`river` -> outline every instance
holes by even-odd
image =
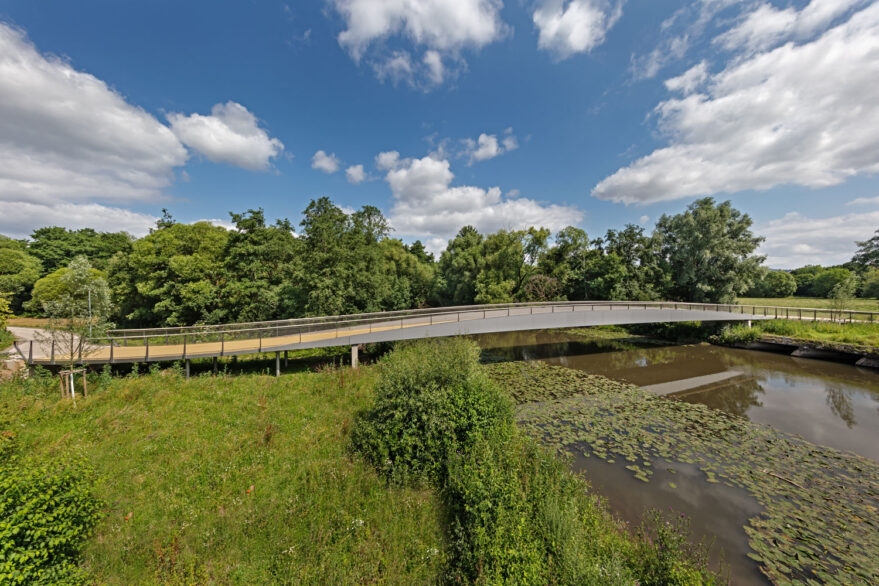
[[[541,361],[636,384],[672,399],[700,403],[803,438],[813,443],[855,453],[879,462],[879,374],[874,370],[812,359],[708,345],[674,345],[640,344],[625,340],[584,341],[581,335],[552,331],[537,331],[482,335],[474,338],[487,353],[510,360]],[[693,536],[713,543],[712,560],[724,559],[725,572],[734,584],[767,583],[756,563],[746,556],[750,550],[743,526],[761,509],[756,500],[739,488],[704,482],[704,475],[692,465],[678,464],[657,468],[655,480],[648,484],[636,480],[621,462],[613,463],[579,457],[572,462],[576,470],[584,472],[597,492],[608,497],[611,508],[624,520],[636,524],[645,509],[674,510],[690,516]]]

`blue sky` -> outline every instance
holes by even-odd
[[[729,200],[753,218],[771,267],[843,262],[879,225],[879,7],[863,0],[661,2],[594,0],[368,0],[122,3],[4,0],[0,2],[0,232],[20,237],[39,225],[52,224],[144,233],[165,206],[179,220],[228,219],[228,212],[263,206],[269,217],[287,217],[296,222],[310,199],[326,195],[343,207],[379,206],[404,240],[423,239],[436,250],[466,222],[486,231],[531,224],[582,226],[592,237],[631,222],[650,228],[662,213],[676,213],[701,195]]]

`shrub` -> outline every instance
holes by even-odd
[[[7,432],[0,439],[3,452],[0,456],[0,584],[80,584],[86,582],[85,575],[77,565],[77,557],[83,543],[91,534],[100,517],[101,502],[92,494],[93,474],[82,459],[77,457],[66,457],[50,460],[39,460],[15,456],[14,437]]]
[[[864,277],[860,293],[860,296],[866,298],[879,298],[879,270],[873,269],[868,272]]]
[[[848,280],[853,275],[849,270],[842,268],[834,268],[825,270],[816,276],[811,286],[811,294],[818,297],[829,297],[834,287],[840,283]]]
[[[740,324],[733,326],[728,326],[715,335],[710,337],[709,339],[710,343],[726,345],[755,342],[760,339],[762,332],[760,328],[756,327],[750,327]]]
[[[667,520],[659,511],[653,510],[647,512],[636,534],[636,547],[632,559],[639,582],[642,586],[695,585],[715,582],[713,577],[705,575],[699,568],[707,564],[707,548],[702,544],[691,544],[688,540],[689,530],[688,521],[684,515],[680,514],[672,520]]]
[[[363,455],[388,478],[398,483],[426,480],[441,484],[444,477],[448,456],[456,450],[468,448],[479,432],[487,430],[504,421],[511,421],[511,408],[507,399],[500,394],[484,374],[478,362],[479,350],[475,344],[461,339],[435,341],[421,341],[401,346],[387,355],[380,363],[381,379],[377,386],[375,404],[359,417],[352,431],[352,447]]]

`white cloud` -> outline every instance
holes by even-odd
[[[324,150],[319,150],[312,156],[312,168],[322,171],[328,174],[332,174],[339,170],[340,162],[334,153],[328,155]]]
[[[399,152],[395,151],[381,152],[376,157],[376,166],[382,170],[390,170],[397,166],[400,157]]]
[[[707,66],[707,62],[703,60],[698,64],[694,66],[678,77],[670,78],[665,81],[666,88],[670,91],[679,91],[686,95],[692,93],[702,85],[708,77]]]
[[[20,201],[16,202],[0,201],[0,233],[15,238],[26,238],[37,228],[48,226],[59,226],[71,229],[92,228],[96,230],[113,232],[125,231],[139,237],[148,233],[150,228],[155,227],[157,217],[120,208],[93,203],[78,204],[72,203],[61,203],[49,204]]]
[[[214,219],[205,219],[197,220],[190,223],[193,224],[200,222],[207,222],[215,226],[221,227],[227,230],[236,230],[237,228],[235,224],[227,220],[212,218]]]
[[[641,225],[645,225],[649,222],[650,218],[648,215],[641,215],[639,219],[639,224]]]
[[[447,68],[443,61],[444,56],[458,61],[463,49],[478,49],[503,37],[508,29],[499,16],[503,0],[330,0],[343,20],[346,28],[338,36],[338,41],[358,64],[365,56],[381,79],[404,80],[414,86],[427,88],[438,84],[447,78]],[[404,37],[416,48],[424,48],[425,52],[416,67],[408,51],[395,51],[390,58],[383,57],[385,41],[393,37]]]
[[[379,158],[387,171],[386,180],[390,186],[394,202],[390,215],[391,223],[399,234],[421,238],[448,239],[464,225],[472,225],[481,231],[490,232],[503,228],[522,228],[530,226],[544,226],[554,231],[580,221],[584,214],[575,207],[552,204],[545,205],[531,199],[519,197],[502,197],[500,188],[494,187],[486,189],[473,186],[451,186],[454,177],[448,160],[426,157],[419,159],[399,159],[398,154],[382,153]]]
[[[879,172],[879,133],[879,85],[873,81],[879,78],[879,3],[854,14],[848,21],[833,28],[815,40],[800,45],[789,43],[772,50],[737,60],[705,81],[706,91],[664,101],[656,107],[660,130],[669,138],[669,146],[656,150],[601,181],[591,192],[597,198],[626,203],[642,203],[724,192],[730,193],[750,189],[764,190],[782,184],[822,187],[840,183],[850,176]]]
[[[66,200],[98,199],[121,201],[154,199],[172,180],[174,169],[185,164],[187,151],[168,128],[142,109],[132,105],[98,78],[73,68],[69,62],[53,56],[40,54],[22,32],[0,22],[0,200],[35,202],[51,204]]]
[[[872,205],[879,204],[879,195],[874,197],[863,197],[857,198],[846,203],[846,205]]]
[[[172,130],[179,140],[200,153],[213,162],[230,164],[254,171],[269,169],[271,159],[275,158],[285,149],[283,144],[278,138],[270,138],[265,130],[260,127],[258,119],[241,104],[230,101],[224,104],[215,104],[209,116],[194,113],[188,116],[180,113],[171,113],[166,115]]]
[[[857,248],[855,241],[869,240],[879,224],[879,211],[865,213],[854,213],[826,218],[811,218],[796,212],[789,213],[782,217],[755,227],[755,233],[767,237],[758,252],[767,255],[766,264],[773,268],[785,268],[790,269],[809,264],[834,265],[850,261]]]
[[[468,158],[468,165],[480,161],[488,160],[499,156],[505,152],[518,149],[518,142],[516,138],[512,133],[512,128],[509,128],[504,131],[504,136],[499,140],[496,134],[490,135],[482,132],[475,141],[472,139],[463,139],[464,150],[463,155]]]
[[[857,5],[863,4],[865,0],[813,0],[799,12],[792,7],[779,9],[767,3],[761,4],[754,10],[743,14],[738,25],[716,38],[715,41],[730,50],[758,51],[772,47],[788,39],[801,39],[806,38],[825,28],[831,23]]]
[[[622,14],[622,3],[612,6],[607,0],[541,0],[533,14],[533,21],[539,32],[538,48],[553,52],[558,59],[565,59],[576,53],[587,52],[604,42],[607,31],[615,24]]]
[[[673,36],[665,39],[660,46],[651,51],[649,54],[639,57],[633,55],[631,59],[631,69],[635,79],[643,79],[652,78],[656,76],[660,70],[668,64],[681,58],[685,55],[689,47],[689,36],[686,34],[678,36]]]
[[[348,182],[354,184],[358,184],[362,182],[366,179],[366,175],[363,164],[359,164],[357,165],[349,166],[346,170],[346,175]]]

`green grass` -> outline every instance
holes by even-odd
[[[830,304],[831,300],[824,298],[800,297],[789,297],[787,298],[739,298],[738,303],[744,305],[757,305],[768,306],[812,308],[823,309],[831,309]],[[854,311],[879,311],[879,299],[852,299],[846,309]]]
[[[393,584],[416,584],[434,582],[444,557],[443,532],[437,496],[422,488],[389,487],[372,468],[346,452],[347,435],[355,412],[372,403],[375,373],[369,368],[283,375],[279,380],[268,376],[200,377],[185,381],[171,371],[133,378],[94,377],[88,399],[58,400],[54,380],[0,384],[0,430],[14,430],[23,453],[38,456],[70,452],[85,454],[98,473],[97,495],[108,503],[108,510],[82,555],[82,565],[99,584],[187,583],[242,584],[383,582]]]
[[[14,337],[8,330],[4,329],[0,329],[0,350],[3,350],[12,345]]]
[[[764,333],[826,343],[841,343],[875,347],[879,347],[879,324],[861,323],[849,323],[843,324],[827,322],[813,322],[789,320],[770,320],[770,321],[755,323],[754,327]]]

